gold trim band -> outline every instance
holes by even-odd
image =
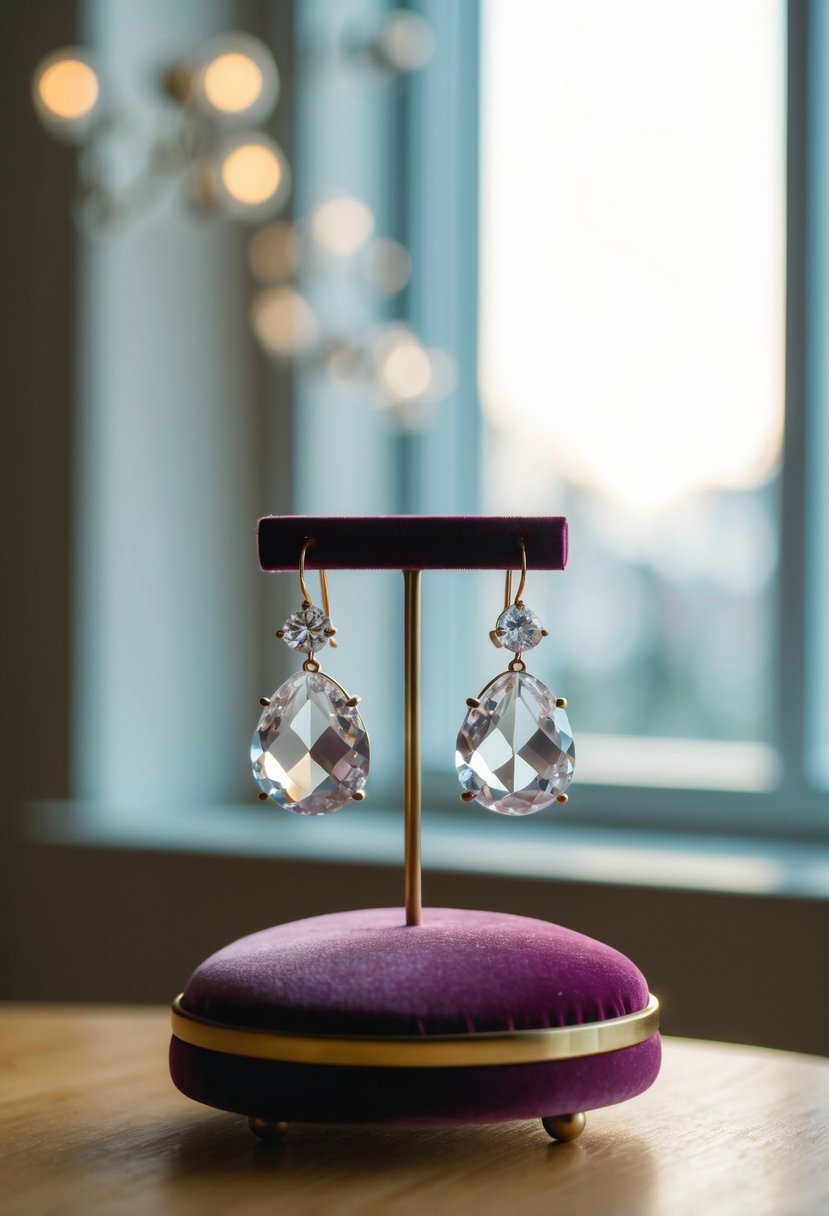
[[[175,1037],[196,1047],[244,1057],[311,1064],[368,1067],[423,1068],[482,1066],[529,1063],[589,1056],[632,1046],[654,1036],[659,1026],[659,1001],[651,994],[646,1007],[638,1012],[599,1022],[548,1029],[441,1036],[333,1037],[247,1029],[212,1022],[184,1011],[179,996],[172,1005],[172,1030]]]

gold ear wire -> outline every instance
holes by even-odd
[[[526,547],[523,539],[519,540],[522,557],[521,576],[514,602],[515,604],[520,606],[522,602],[521,598],[525,588],[527,572],[527,564]]]
[[[305,560],[307,551],[314,542],[314,538],[306,538],[301,550],[299,568],[299,576],[304,608],[311,605],[311,597],[305,579]],[[324,613],[330,619],[331,615],[330,602],[326,571],[320,567],[319,573],[320,585]],[[337,644],[333,636],[337,630],[332,626],[329,635],[329,643],[332,648],[336,648]]]
[[[302,547],[300,555],[299,568],[299,578],[303,600],[303,606],[308,607],[311,603],[311,597],[305,581],[305,561],[307,550],[314,542],[313,538],[306,538]]]
[[[522,554],[521,575],[515,599],[512,599],[512,569],[507,569],[505,574],[504,613],[510,607],[513,602],[518,606],[522,605],[521,597],[525,588],[527,571],[526,547],[523,539],[518,541]],[[490,632],[490,638],[495,648],[502,648],[500,637],[504,631],[496,628]]]
[[[319,573],[321,593],[325,615],[330,619],[331,615],[330,602],[327,578],[327,572],[321,568]],[[333,636],[334,628],[332,624],[332,635],[329,639],[331,648],[336,648],[337,644]]]

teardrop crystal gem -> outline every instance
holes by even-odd
[[[365,784],[369,767],[369,741],[364,723],[356,708],[347,704],[348,693],[324,673],[300,671],[284,682],[276,691],[262,714],[252,739],[251,758],[254,777],[260,788],[275,803],[297,814],[320,815],[332,813],[344,806]]]
[[[479,694],[480,706],[469,709],[457,739],[456,766],[461,786],[476,795],[475,801],[491,810],[508,815],[524,815],[534,813],[553,803],[569,784],[574,770],[575,752],[571,729],[564,709],[557,706],[555,696],[539,679],[525,672],[508,671],[498,676]]]

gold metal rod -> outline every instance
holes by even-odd
[[[418,926],[421,922],[421,746],[420,730],[421,710],[420,674],[421,604],[421,570],[404,570],[405,628],[404,633],[405,695],[404,792],[405,894],[406,922],[407,926]]]

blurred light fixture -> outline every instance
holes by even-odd
[[[434,53],[435,43],[433,31],[427,20],[419,14],[407,9],[395,9],[385,15],[375,38],[370,46],[380,64],[395,73],[407,73],[423,69],[430,61]]]
[[[286,159],[277,145],[266,136],[259,134],[244,134],[225,142],[213,159],[216,189],[215,200],[227,213],[247,221],[254,221],[278,210],[290,188],[290,175]]]
[[[253,234],[248,242],[247,249],[248,262],[251,272],[258,281],[265,283],[273,283],[284,282],[292,278],[298,269],[300,257],[299,241],[294,226],[285,220],[275,220]]]
[[[257,125],[269,117],[279,97],[279,74],[268,46],[249,34],[228,33],[159,72],[162,97],[173,118],[151,126],[117,105],[102,87],[100,73],[86,50],[70,46],[50,53],[38,65],[32,80],[33,103],[40,122],[54,137],[79,145],[75,219],[82,230],[98,235],[120,229],[152,210],[176,181],[182,185],[186,201],[198,209],[223,213],[232,219],[263,224],[246,243],[249,268],[259,286],[250,306],[250,323],[263,350],[278,360],[301,360],[341,389],[366,390],[403,430],[425,425],[436,405],[452,391],[454,366],[445,351],[425,347],[415,332],[399,322],[387,323],[365,338],[323,331],[315,310],[297,286],[299,271],[308,279],[312,300],[326,294],[329,278],[337,285],[330,298],[360,290],[386,300],[404,291],[412,272],[412,259],[402,243],[375,232],[375,218],[367,203],[345,192],[321,200],[297,224],[271,219],[291,191],[291,169],[281,148]],[[386,80],[422,69],[434,54],[434,37],[429,23],[410,10],[394,9],[383,14],[366,35],[343,52],[361,65],[366,76]],[[349,308],[343,304],[342,318],[350,324]]]
[[[122,227],[147,213],[177,180],[184,186],[185,199],[196,206],[218,210],[235,219],[258,221],[275,213],[289,195],[291,175],[284,153],[270,137],[251,124],[269,117],[278,97],[279,79],[273,55],[258,38],[234,32],[212,42],[195,55],[167,66],[159,77],[164,96],[175,108],[172,121],[145,123],[103,95],[99,77],[86,50],[67,48],[52,53],[39,63],[33,78],[34,107],[42,123],[52,135],[80,144],[75,215],[80,227],[96,235]],[[119,171],[125,150],[131,172]]]
[[[366,78],[385,84],[426,67],[433,57],[435,46],[434,33],[430,24],[423,16],[409,9],[393,8],[381,14],[359,29],[348,31],[342,43],[342,56],[360,69]]]
[[[256,336],[267,351],[281,358],[290,358],[307,351],[315,344],[318,334],[318,327],[316,317],[311,307],[299,292],[289,286],[282,285],[261,291],[255,298],[251,307],[251,319]]]
[[[254,233],[248,244],[248,259],[252,274],[263,283],[280,284],[258,294],[251,313],[255,333],[266,352],[278,358],[303,358],[307,365],[342,390],[364,390],[406,431],[428,425],[438,403],[448,397],[454,386],[454,365],[446,351],[426,347],[411,328],[400,322],[385,323],[364,339],[337,332],[324,332],[306,299],[293,286],[300,269],[313,298],[340,300],[344,289],[352,302],[357,284],[381,298],[396,295],[407,285],[412,269],[411,256],[401,243],[383,235],[371,238],[375,218],[366,203],[350,195],[340,194],[322,201],[294,225],[276,220]],[[350,329],[351,309],[343,305],[343,324]],[[303,253],[303,244],[309,245],[310,258]],[[359,314],[365,308],[357,301]]]
[[[365,247],[361,260],[361,273],[369,286],[383,295],[392,296],[397,294],[405,288],[411,275],[412,265],[411,257],[406,249],[401,243],[386,237],[377,237]]]
[[[231,34],[215,41],[206,47],[192,87],[195,95],[202,106],[224,120],[242,119],[249,121],[267,118],[275,106],[279,90],[279,76],[274,59],[267,47],[259,39],[243,34]]]
[[[394,325],[380,332],[375,345],[376,374],[379,388],[389,401],[410,401],[426,395],[432,383],[432,365],[428,354],[413,332],[404,326]]]
[[[364,202],[349,195],[343,195],[328,199],[316,206],[310,217],[310,230],[315,243],[325,252],[340,257],[348,257],[357,252],[371,237],[374,226],[374,218],[370,209]]]
[[[77,142],[85,137],[96,119],[101,97],[101,87],[99,77],[88,54],[80,48],[66,47],[55,51],[45,57],[38,65],[33,76],[32,87],[33,102],[39,119],[52,135],[68,142]]]
[[[342,389],[349,389],[357,386],[367,373],[368,363],[365,351],[341,339],[335,339],[324,348],[319,361],[333,384]]]

